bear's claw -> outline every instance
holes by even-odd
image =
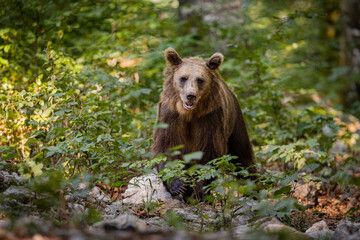
[[[184,193],[186,189],[184,185],[184,182],[182,180],[178,179],[174,179],[169,185],[169,191],[171,194],[171,195],[175,196],[179,195],[184,194]]]

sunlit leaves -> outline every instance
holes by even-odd
[[[321,151],[315,148],[319,144],[317,139],[310,139],[305,142],[301,140],[297,141],[297,142],[285,145],[271,145],[264,147],[260,154],[265,154],[263,155],[270,156],[267,161],[274,161],[281,160],[287,163],[294,163],[296,168],[300,170],[304,167],[307,162],[313,160],[321,162],[327,157],[328,157],[327,153]]]

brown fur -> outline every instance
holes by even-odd
[[[233,161],[246,167],[254,163],[254,158],[252,149],[243,117],[239,104],[235,96],[216,71],[223,61],[223,56],[219,53],[215,54],[207,61],[194,57],[185,59],[181,59],[174,49],[170,48],[165,51],[165,56],[167,60],[167,67],[164,72],[166,79],[163,85],[163,91],[158,107],[158,123],[165,123],[169,126],[165,129],[156,129],[152,146],[152,150],[154,154],[165,153],[169,148],[183,144],[182,154],[198,151],[205,153],[200,161],[201,164],[205,164],[211,160],[227,154],[239,157]],[[175,187],[170,184],[165,184],[172,195],[176,195],[180,184],[178,179],[178,183]],[[201,190],[202,186],[208,184],[208,182],[198,184],[195,191],[201,194],[202,201],[205,193]],[[158,170],[161,170],[165,164],[163,163],[158,166]],[[195,100],[189,100],[189,95],[194,96]]]

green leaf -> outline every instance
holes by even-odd
[[[197,152],[195,152],[187,154],[184,155],[183,158],[185,162],[186,163],[190,163],[192,159],[193,160],[200,160],[203,156],[203,152],[199,151]]]
[[[32,170],[34,174],[34,176],[38,176],[42,174],[42,170],[43,164],[41,163],[37,163],[36,165],[32,166]]]
[[[294,147],[294,144],[290,144],[286,145],[282,146],[282,147],[286,152],[290,152]]]
[[[269,145],[265,147],[262,151],[262,152],[266,153],[270,153],[280,148],[278,147],[280,146],[274,145]]]
[[[305,142],[310,148],[313,148],[319,145],[318,140],[314,138],[312,139],[310,139]]]
[[[178,145],[169,149],[171,151],[175,151],[183,148],[185,146],[183,145]]]
[[[49,157],[55,154],[56,153],[63,153],[63,151],[59,148],[61,147],[55,146],[49,146],[51,147],[46,147],[47,150],[49,150],[49,152],[47,152],[46,157]]]
[[[293,181],[297,180],[298,176],[298,172],[297,169],[294,173],[289,176],[286,177],[280,181],[279,185],[284,186],[284,185],[288,185],[291,181]]]
[[[307,128],[308,130],[311,126],[311,125],[305,122],[300,122],[297,126],[296,130],[298,134],[302,134],[304,130],[305,131]]]
[[[42,118],[48,117],[51,113],[53,109],[53,106],[50,106],[50,107],[43,111],[43,113],[41,115]]]
[[[92,142],[81,146],[80,150],[84,152],[86,152],[90,150],[91,148],[91,147],[95,146],[95,143]]]
[[[59,110],[61,111],[57,111],[52,115],[56,116],[60,116],[65,114],[65,111],[63,110]]]
[[[10,49],[11,45],[5,45],[4,48],[5,53],[7,53]]]
[[[306,163],[306,159],[305,158],[301,158],[296,161],[298,171],[299,170],[300,170],[304,167]]]
[[[70,102],[66,104],[71,106],[75,105],[78,105],[78,103],[76,102]]]
[[[328,76],[328,80],[331,82],[333,82],[340,78],[342,76],[348,73],[350,69],[348,66],[343,66],[341,67],[334,67],[332,70],[332,74]]]
[[[122,166],[124,168],[125,168],[129,167],[130,163],[128,162],[126,163],[122,163],[121,167]]]
[[[38,124],[38,122],[34,120],[31,121],[30,122],[29,120],[28,125],[33,125],[37,126]]]

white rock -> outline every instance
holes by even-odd
[[[331,239],[332,235],[333,237],[334,231],[330,230],[323,230],[321,231],[313,231],[304,233],[307,235],[307,236],[317,240],[327,240]]]
[[[282,231],[286,230],[287,232],[287,230],[291,232],[297,231],[296,230],[289,227],[283,224],[269,224],[264,227],[264,229],[265,231],[270,233]]]
[[[79,214],[83,214],[85,211],[85,209],[83,205],[75,203],[68,203],[69,208],[71,208],[74,213]]]
[[[314,223],[308,230],[307,228],[306,232],[318,231],[329,230],[330,230],[327,224],[324,220]]]
[[[293,239],[311,239],[307,235],[301,232],[300,232],[293,228],[285,225],[283,224],[268,224],[264,229],[265,232],[270,233],[276,233],[283,232],[289,234],[289,238],[288,236],[289,239],[295,238]]]
[[[335,231],[330,230],[327,224],[324,220],[317,222],[314,224],[308,229],[307,229],[305,234],[309,237],[319,240],[328,240],[333,236],[334,232]]]
[[[77,190],[84,190],[90,187],[90,183],[88,182],[83,182],[79,183],[79,185],[77,186]]]
[[[129,183],[128,188],[123,195],[124,197],[123,203],[128,204],[140,204],[144,202],[149,202],[159,200],[166,201],[167,199],[171,199],[171,195],[166,189],[161,179],[154,174],[149,174],[131,179]]]
[[[258,224],[260,229],[264,228],[268,225],[273,224],[282,224],[280,220],[279,220],[275,217],[264,217],[259,219],[254,222],[256,224]]]
[[[96,199],[96,200],[103,201],[107,202],[111,200],[107,197],[105,195],[101,190],[101,189],[95,186],[96,187],[93,187],[89,193],[89,195]]]

